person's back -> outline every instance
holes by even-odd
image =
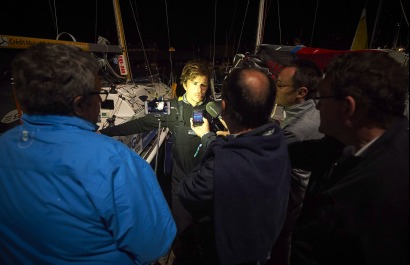
[[[30,48],[13,62],[13,72],[15,91],[23,110],[22,124],[4,133],[0,138],[0,157],[0,202],[0,264],[146,264],[165,254],[171,245],[176,233],[175,224],[151,166],[129,148],[118,141],[95,133],[102,93],[98,77],[98,66],[89,55],[74,46],[41,44]]]
[[[235,264],[265,262],[268,258],[270,250],[278,235],[285,219],[286,209],[289,193],[290,171],[290,162],[288,158],[287,147],[280,128],[277,124],[268,122],[275,97],[275,90],[273,80],[260,70],[243,68],[233,70],[225,80],[222,90],[222,117],[228,127],[230,134],[225,138],[214,139],[209,145],[200,166],[182,183],[179,194],[183,205],[195,215],[202,226],[204,216],[211,217],[211,224],[207,231],[202,231],[202,239],[208,243],[206,250],[211,251],[203,255],[210,259],[213,247],[215,256],[203,264]],[[192,128],[204,141],[212,135],[206,127],[209,123],[205,120],[204,125]]]
[[[323,175],[311,179],[309,185],[300,217],[296,226],[292,240],[291,264],[370,264],[409,264],[409,163],[409,150],[408,119],[403,115],[408,90],[408,75],[400,64],[383,51],[342,55],[331,62],[326,70],[326,75],[319,87],[320,94],[316,99],[321,118],[319,130],[328,136],[333,137],[346,146],[336,162],[328,166],[329,170]],[[291,156],[297,155],[305,148],[301,147],[292,151]],[[311,160],[315,157],[305,157],[298,160]],[[317,168],[311,167],[312,172],[316,172]]]

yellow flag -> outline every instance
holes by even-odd
[[[359,23],[353,40],[350,51],[351,50],[358,50],[367,49],[368,47],[367,24],[366,26],[366,9],[363,9]]]

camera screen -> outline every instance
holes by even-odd
[[[146,110],[147,114],[169,114],[170,112],[169,107],[170,109],[170,105],[169,102],[165,101],[152,101],[148,102],[145,102],[146,106]]]

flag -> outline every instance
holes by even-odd
[[[362,12],[358,26],[352,43],[350,51],[351,50],[358,50],[367,49],[368,47],[367,24],[366,26],[366,9],[364,8]]]

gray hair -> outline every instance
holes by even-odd
[[[91,92],[95,90],[95,79],[100,68],[97,61],[90,53],[86,52],[75,46],[69,45],[40,43],[32,46],[16,56],[12,63],[12,67],[13,85],[17,99],[25,113],[46,115],[48,114],[67,115],[73,112],[73,101],[75,97],[81,95],[85,97]]]

